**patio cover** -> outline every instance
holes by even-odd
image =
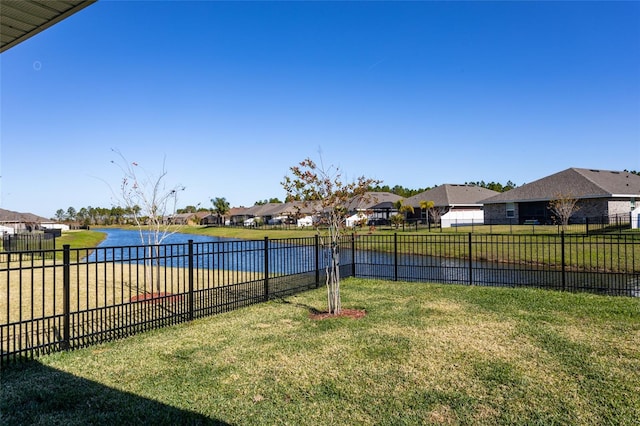
[[[93,0],[78,1],[74,0],[50,0],[46,1],[2,0],[0,4],[0,53],[5,51],[14,46],[63,20],[97,1]]]

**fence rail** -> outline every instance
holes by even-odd
[[[133,246],[55,250],[23,251],[16,256],[0,258],[0,347],[2,363],[55,351],[73,349],[230,310],[318,287],[324,279],[327,251],[318,237],[173,244],[155,246]],[[533,287],[572,291],[588,291],[602,294],[640,297],[640,240],[624,235],[587,236],[583,235],[525,235],[437,234],[350,235],[342,239],[340,253],[341,275],[401,281],[418,281],[492,286]]]
[[[4,234],[0,240],[0,249],[5,252],[41,251],[49,251],[55,249],[55,238],[56,234],[52,232],[36,233],[28,233],[8,234]]]
[[[442,219],[438,223],[434,223],[430,220],[415,218],[411,218],[398,225],[394,225],[389,222],[379,228],[383,229],[396,229],[407,231],[429,230],[433,232],[441,232],[445,230],[456,233],[479,232],[508,234],[535,234],[539,233],[560,235],[561,233],[582,234],[588,235],[625,232],[632,229],[632,220],[631,213],[575,218],[570,219],[566,227],[555,221],[549,220],[506,218],[498,220],[482,219]]]

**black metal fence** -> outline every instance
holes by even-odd
[[[4,253],[0,254],[0,340],[1,362],[62,350],[77,348],[226,311],[318,287],[325,277],[326,250],[318,237],[288,239],[169,244],[154,247],[142,246],[51,250],[44,256],[36,256],[30,251],[10,258]],[[341,275],[401,281],[416,281],[495,286],[534,287],[572,291],[589,291],[603,294],[640,297],[640,240],[623,235],[608,236],[544,235],[489,235],[460,233],[416,235],[352,235],[342,239],[340,253]]]
[[[55,238],[57,234],[54,232],[40,232],[36,233],[32,232],[28,232],[29,233],[4,234],[0,240],[2,245],[1,250],[5,252],[35,252],[50,251],[55,248]]]
[[[461,233],[474,232],[522,234],[552,233],[561,234],[562,232],[574,234],[584,234],[589,235],[611,233],[619,233],[631,229],[632,218],[630,213],[623,214],[585,217],[571,219],[565,227],[559,223],[548,222],[544,223],[534,219],[530,220],[523,220],[512,218],[506,218],[498,220],[480,219],[455,219],[443,221],[447,224],[442,227],[442,222],[434,223],[425,219],[408,219],[402,223],[394,225],[387,221],[381,226],[377,227],[381,229],[396,229],[400,231],[410,231],[429,230],[433,232],[446,232]]]

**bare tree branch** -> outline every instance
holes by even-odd
[[[548,208],[556,217],[561,223],[563,231],[566,231],[570,219],[573,214],[579,210],[579,206],[577,206],[577,199],[568,193],[564,194],[560,193],[554,199],[549,202]]]
[[[325,167],[321,157],[320,167],[312,159],[308,158],[296,165],[290,168],[291,176],[286,176],[281,184],[287,193],[287,200],[303,200],[305,208],[311,207],[319,220],[315,223],[324,251],[326,270],[326,279],[329,313],[337,315],[341,310],[340,290],[339,247],[340,239],[345,229],[345,223],[348,211],[346,206],[356,197],[367,198],[366,193],[371,186],[379,184],[379,181],[362,176],[349,183],[343,181],[340,169],[333,166]],[[326,228],[326,235],[320,232],[321,228]]]
[[[167,186],[165,180],[167,173],[165,160],[163,160],[161,171],[156,175],[152,174],[135,162],[129,162],[119,150],[111,149],[119,157],[118,161],[111,160],[124,174],[120,185],[120,192],[116,196],[117,200],[127,209],[131,212],[139,233],[142,244],[148,246],[148,257],[145,262],[150,262],[154,257],[158,276],[160,272],[158,260],[160,245],[168,236],[179,230],[171,224],[171,219],[176,211],[178,196],[185,188],[181,185]],[[160,279],[149,275],[147,279],[152,289],[154,280],[156,283],[156,290],[159,291]],[[148,272],[153,268],[147,268]]]

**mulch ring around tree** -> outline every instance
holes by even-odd
[[[336,315],[325,312],[321,312],[313,311],[315,312],[310,312],[309,317],[314,320],[322,320],[330,318],[343,318],[360,319],[366,315],[366,310],[362,309],[341,309],[340,314]]]
[[[174,302],[182,299],[182,295],[172,295],[171,293],[159,292],[152,293],[146,293],[134,296],[131,297],[130,302],[141,302],[154,304],[156,303],[160,303],[164,301]]]

